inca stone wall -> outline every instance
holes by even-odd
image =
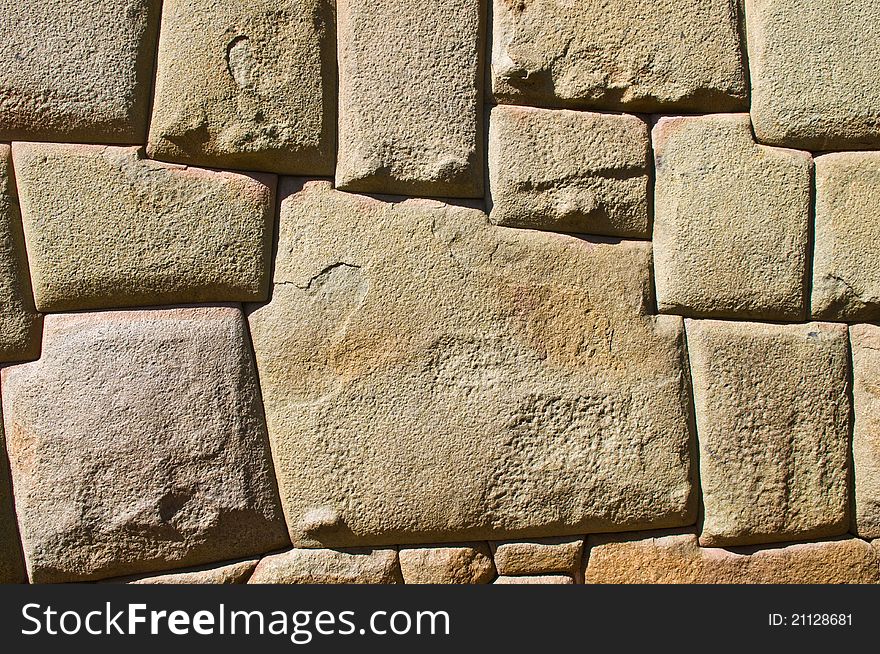
[[[880,206],[880,0],[423,0],[93,0],[0,0],[0,399],[0,581],[182,583],[859,583],[880,581],[880,325]]]

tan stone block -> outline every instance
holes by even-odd
[[[755,145],[746,113],[691,117],[660,118],[653,131],[656,170],[655,197],[654,246],[657,300],[660,313],[676,313],[696,317],[777,320],[802,320],[805,314],[806,290],[805,280],[811,206],[811,158],[808,153]]]
[[[851,0],[745,0],[752,93],[751,113],[757,138],[762,142],[816,151],[873,149],[880,146],[880,79],[877,63],[877,48],[880,41],[880,4],[873,1]]]
[[[416,3],[398,0],[337,0],[339,87],[339,124],[336,184],[338,188],[360,192],[447,197],[483,197],[483,19],[485,0],[426,0]]]
[[[623,0],[493,0],[492,77],[493,96],[501,103],[588,108],[604,108],[649,113],[673,110],[709,112],[747,110],[748,93],[739,34],[735,0],[653,0],[647,4]]]
[[[606,243],[549,233],[493,227],[480,210],[418,198],[392,202],[335,191],[328,182],[298,182],[283,193],[273,295],[269,304],[248,309],[282,502],[294,545],[336,547],[511,539],[690,524],[696,519],[691,468],[692,444],[682,322],[678,317],[652,315],[649,242]]]
[[[578,575],[582,562],[584,537],[564,537],[560,538],[525,541],[507,541],[493,544],[495,565],[500,575],[528,575],[548,573],[566,573],[574,576]]]
[[[149,97],[152,80],[155,43],[161,2],[157,0],[92,0],[88,2],[55,2],[51,0],[0,0],[0,114],[0,140],[44,140],[132,144],[142,142],[145,136]]]
[[[880,318],[880,153],[873,152],[827,154],[816,158],[816,196],[812,299],[812,312],[814,317],[835,320],[874,320]]]
[[[430,547],[404,548],[399,551],[400,564],[404,581],[408,584],[482,584],[492,582],[496,574],[487,543],[468,543],[459,545],[453,544]]]
[[[145,160],[136,148],[26,143],[14,143],[13,156],[36,304],[41,311],[55,311],[197,302],[264,300],[268,291],[275,176],[210,171]]]
[[[152,158],[205,166],[297,174],[332,175],[334,169],[336,86],[334,20],[331,0],[289,0],[281,4],[267,0],[165,0],[159,44],[155,94],[147,152]]]
[[[46,315],[42,355],[38,361],[8,367],[2,370],[2,401],[16,507],[28,572],[32,582],[81,581],[144,573],[239,558],[283,547],[287,540],[274,484],[256,378],[241,310],[232,306]]]
[[[848,354],[846,325],[824,323],[794,325],[688,320],[686,324],[695,404],[704,513],[700,544],[708,546],[740,545],[830,537],[845,533],[848,527],[849,439]]]
[[[612,535],[592,536],[588,537],[589,557],[586,573],[586,583],[603,584],[847,584],[880,582],[880,557],[866,541],[853,538],[761,548],[738,548],[734,550],[699,547],[697,535],[689,533],[646,532],[629,535]]]
[[[488,154],[491,197],[491,218],[494,223],[508,226],[616,236],[650,237],[649,195],[650,177],[650,139],[647,123],[635,116],[504,106],[497,106],[491,110]]]
[[[500,576],[492,583],[506,585],[569,585],[574,584],[574,579],[566,575],[533,575],[529,576]]]
[[[853,470],[855,483],[853,525],[855,533],[864,538],[880,538],[880,326],[861,324],[850,326],[850,337],[853,365],[853,401],[854,407],[853,450]]]
[[[403,583],[396,549],[377,549],[355,548],[344,550],[316,549],[293,549],[279,554],[268,556],[262,559],[248,582],[252,584],[396,584]]]
[[[107,580],[111,582],[122,582],[131,584],[168,585],[223,585],[242,584],[246,583],[258,564],[259,559],[251,559],[219,566],[203,566],[196,568],[163,574],[113,580]]]

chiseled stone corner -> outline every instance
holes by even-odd
[[[815,238],[813,262],[812,313],[815,318],[847,321],[880,320],[880,152],[829,153],[815,159],[816,181]]]
[[[491,77],[493,94],[499,103],[580,108],[602,108],[648,113],[671,111],[715,112],[748,110],[748,91],[738,27],[737,0],[655,0],[646,4],[624,0],[587,0],[579,3],[566,0],[493,0]]]
[[[259,559],[249,559],[242,561],[220,565],[199,566],[195,568],[154,575],[131,577],[108,580],[104,580],[108,583],[123,583],[143,585],[192,585],[197,584],[224,585],[245,584],[257,566]]]
[[[26,575],[15,514],[12,490],[8,472],[4,431],[0,425],[0,584],[20,583],[26,581]]]
[[[55,2],[44,0],[0,0],[0,123],[0,140],[72,141],[76,142],[130,144],[143,142],[145,135],[161,0],[92,0],[88,2]]]
[[[855,484],[853,522],[854,532],[864,538],[880,538],[880,325],[859,324],[849,327],[853,366],[853,400],[854,406],[853,449],[853,469]]]
[[[756,135],[761,142],[815,151],[872,149],[880,147],[880,71],[877,64],[877,49],[880,42],[880,3],[856,0],[745,0],[752,93],[751,113]]]
[[[744,548],[733,551],[728,549],[699,547],[697,535],[690,533],[647,532],[634,534],[590,536],[588,540],[589,558],[586,570],[586,583],[601,584],[839,584],[880,583],[880,557],[871,545],[860,539],[852,538],[760,548]]]
[[[324,181],[289,180],[284,189],[272,302],[248,310],[282,503],[294,545],[302,547],[370,546],[524,538],[692,524],[696,520],[686,358],[681,317],[651,315],[650,243],[626,241],[614,244],[549,233],[494,227],[480,210],[420,198],[394,202],[340,192]]]
[[[504,585],[571,585],[575,583],[572,577],[565,575],[531,575],[527,576],[500,576],[492,583]]]
[[[829,323],[786,325],[760,323],[686,320],[698,438],[704,521],[699,543],[706,546],[742,545],[832,537],[848,530],[849,439],[848,358],[847,326]]]
[[[500,575],[528,575],[554,573],[565,573],[578,578],[582,562],[584,545],[584,537],[564,537],[560,538],[524,540],[493,543],[494,563]]]
[[[401,548],[399,552],[400,565],[404,581],[408,584],[483,584],[491,582],[496,576],[496,571],[493,563],[488,543],[474,543],[452,544],[410,548]]]
[[[244,557],[284,547],[288,541],[274,482],[256,376],[241,310],[231,306],[47,315],[45,319],[42,357],[37,361],[8,367],[2,370],[2,402],[17,513],[29,577],[34,582],[82,581],[152,572]]]
[[[693,117],[660,118],[653,130],[656,175],[655,192],[654,247],[657,301],[660,312],[700,317],[797,321],[804,319],[806,298],[806,263],[809,245],[812,161],[808,153],[754,144],[748,114],[721,114]]]
[[[483,44],[485,0],[337,0],[339,88],[338,149],[336,187],[352,191],[438,197],[483,197]]]
[[[23,224],[37,308],[43,312],[200,302],[263,301],[268,293],[276,176],[212,171],[146,160],[137,148],[31,143],[14,143],[12,147]]]
[[[247,170],[262,170],[290,174],[332,175],[334,168],[336,116],[335,24],[331,0],[293,0],[281,4],[267,0],[236,0],[220,3],[215,0],[165,0],[159,41],[155,96],[147,152],[153,158],[188,164]]]
[[[353,548],[344,550],[332,549],[295,549],[262,558],[248,582],[250,584],[396,584],[403,583],[396,549],[390,548],[384,549]]]
[[[650,136],[647,124],[637,116],[498,105],[490,113],[488,159],[492,222],[501,225],[625,237],[650,238],[649,192],[650,188]]]

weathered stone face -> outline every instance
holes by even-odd
[[[870,152],[828,154],[816,158],[816,198],[812,298],[813,317],[835,320],[875,320],[880,318],[880,214],[880,153]]]
[[[565,535],[592,531],[637,529],[647,525],[687,525],[695,520],[690,458],[692,452],[681,318],[650,315],[650,245],[643,242],[602,243],[553,234],[496,228],[478,210],[426,200],[390,202],[337,192],[326,182],[309,182],[283,197],[273,295],[270,304],[252,308],[249,316],[282,501],[294,544],[312,546],[378,545]]]
[[[198,569],[166,574],[146,576],[134,579],[119,580],[129,584],[170,585],[179,585],[202,584],[222,585],[241,584],[246,583],[258,564],[258,558],[219,566],[206,566]]]
[[[830,537],[845,533],[848,527],[849,433],[848,364],[847,327],[829,323],[794,325],[688,320],[686,324],[697,424],[704,517],[700,543],[707,546],[742,545]]]
[[[562,538],[526,541],[515,541],[496,543],[494,549],[494,561],[500,575],[521,575],[555,573],[566,573],[570,575],[577,576],[581,567],[584,541],[582,537],[566,537]]]
[[[311,549],[293,549],[279,554],[268,556],[262,559],[248,582],[252,584],[394,584],[403,583],[400,570],[397,551],[393,549],[375,549],[358,548],[346,550]]]
[[[499,103],[623,110],[648,113],[667,111],[734,111],[748,108],[748,93],[737,26],[736,3],[731,0],[653,0],[648,3],[636,3],[625,0],[585,0],[577,3],[566,0],[493,0],[492,91]]]
[[[853,400],[854,404],[853,461],[855,483],[854,532],[864,538],[880,538],[880,326],[861,324],[850,327],[850,336],[853,364]]]
[[[243,317],[236,307],[208,307],[49,315],[46,319],[41,359],[2,370],[2,395],[7,444],[15,491],[15,501],[29,577],[34,582],[85,581],[234,559],[283,547],[287,541],[274,484],[258,390]]]
[[[0,140],[47,140],[130,144],[143,141],[145,132],[153,64],[153,50],[159,18],[160,0],[93,0],[81,3],[62,3],[45,0],[1,0],[0,5],[0,125]]]
[[[351,191],[445,197],[483,197],[483,6],[485,0],[424,0],[418,3],[395,0],[337,0],[339,88],[339,129],[336,186]]]
[[[275,176],[209,171],[154,162],[143,158],[137,148],[25,143],[15,143],[12,150],[37,309],[55,311],[196,302],[264,300],[268,289]]]
[[[332,175],[334,167],[336,86],[334,20],[331,4],[328,0],[290,0],[281,4],[264,0],[166,0],[163,4],[163,16],[158,55],[155,96],[147,151],[151,157],[180,163],[249,170],[264,170],[289,174]]]
[[[880,86],[878,82],[877,45],[880,40],[880,4],[855,0],[745,0],[752,95],[751,113],[757,139],[766,143],[819,151],[880,148]]]
[[[404,582],[408,584],[480,584],[489,583],[497,576],[487,543],[469,543],[465,544],[430,547],[404,548],[399,551],[400,565]]]
[[[659,311],[698,317],[800,321],[804,317],[806,261],[808,249],[811,194],[811,159],[808,153],[766,147],[754,144],[747,114],[729,114],[694,117],[660,118],[653,131],[656,173],[654,235],[655,271]]]
[[[491,109],[488,155],[492,221],[500,225],[615,236],[649,237],[650,138],[647,123],[634,116],[503,106]]]

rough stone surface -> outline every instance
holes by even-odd
[[[650,138],[647,123],[635,116],[504,106],[497,106],[491,110],[488,155],[492,222],[502,225],[616,236],[650,237],[649,197],[650,175]]]
[[[29,576],[33,582],[81,581],[149,572],[239,558],[283,547],[287,541],[274,484],[257,384],[243,317],[236,307],[205,307],[48,315],[45,319],[42,357],[37,361],[5,368],[2,372],[2,395],[7,443],[15,492],[15,501]]]
[[[574,584],[574,579],[566,575],[532,575],[530,576],[499,576],[494,582],[494,584],[511,585],[511,584],[524,585],[569,585]]]
[[[338,0],[339,129],[336,187],[354,191],[447,197],[483,197],[483,5],[485,0],[426,0],[416,3],[397,0]]]
[[[219,566],[203,566],[195,569],[125,580],[126,583],[137,584],[164,585],[178,585],[201,584],[221,585],[244,584],[252,574],[258,564],[258,559],[252,559]]]
[[[25,143],[15,143],[12,150],[37,309],[51,311],[197,302],[255,301],[264,299],[268,291],[275,177],[268,175],[248,175],[189,168],[143,159],[137,148]]]
[[[39,357],[41,320],[35,309],[31,287],[15,185],[12,178],[11,149],[8,145],[0,144],[0,362],[31,359]]]
[[[500,575],[523,575],[553,573],[566,573],[577,577],[582,562],[584,537],[566,537],[561,538],[525,541],[513,541],[497,543],[493,546],[495,567]]]
[[[653,130],[656,169],[654,243],[657,301],[660,312],[702,317],[779,320],[803,320],[805,313],[806,291],[805,276],[808,249],[811,196],[811,159],[808,153],[755,145],[746,113],[660,119]]]
[[[487,543],[467,543],[458,545],[454,544],[432,547],[404,548],[399,551],[400,564],[404,581],[408,584],[478,584],[489,583],[497,576]]]
[[[716,546],[739,545],[829,537],[845,533],[848,527],[849,438],[848,353],[846,326],[828,323],[789,325],[687,320],[687,330],[699,446],[704,519],[700,544]]]
[[[853,387],[854,421],[852,453],[855,483],[854,532],[864,538],[880,538],[880,326],[862,324],[850,326],[850,336],[853,364]]]
[[[815,318],[852,321],[880,319],[880,153],[876,152],[827,154],[816,158],[816,198],[812,298],[812,313]]]
[[[880,39],[880,4],[872,0],[745,0],[747,22],[748,48],[752,85],[751,110],[755,133],[761,142],[811,150],[871,149],[880,147],[880,81],[878,77],[877,50]]]
[[[25,566],[22,557],[16,520],[11,486],[9,476],[4,433],[0,427],[0,584],[19,583],[26,580]]]
[[[262,559],[248,582],[252,584],[394,584],[403,583],[396,549],[376,549],[356,548],[345,550],[315,549],[294,549]]]
[[[622,0],[493,0],[492,78],[493,94],[500,103],[587,108],[607,108],[646,113],[674,110],[714,112],[744,110],[748,105],[748,93],[737,26],[736,0],[653,0],[647,4]]]
[[[48,2],[44,0],[0,0],[0,140],[39,140],[137,144],[144,140],[160,4],[160,0],[93,0],[83,3]]]
[[[265,170],[289,174],[332,175],[334,167],[336,87],[334,21],[330,0],[286,0],[283,4],[266,0],[165,0],[159,45],[155,95],[147,152],[154,158],[188,164],[249,170]]]
[[[252,308],[249,318],[285,516],[295,545],[336,547],[520,538],[691,524],[695,517],[690,458],[692,454],[681,318],[651,315],[649,242],[606,243],[555,234],[493,227],[479,210],[428,200],[386,201],[334,191],[327,181],[284,189],[272,303]]]
[[[880,556],[867,542],[853,538],[761,548],[739,548],[735,550],[699,547],[697,535],[689,533],[648,532],[622,536],[592,536],[588,538],[589,555],[585,582],[600,584],[755,584],[880,583]]]

